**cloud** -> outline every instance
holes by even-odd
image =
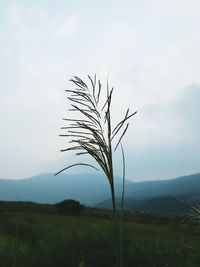
[[[184,171],[197,171],[196,163],[199,159],[197,151],[199,129],[196,124],[196,120],[199,110],[195,109],[198,97],[200,58],[199,48],[200,40],[198,27],[200,20],[198,15],[199,5],[198,1],[170,1],[161,4],[159,0],[145,1],[129,1],[125,4],[119,1],[104,1],[96,3],[90,0],[85,1],[78,4],[72,1],[58,1],[57,5],[37,0],[31,3],[22,1],[17,2],[4,1],[5,20],[0,20],[0,27],[2,35],[0,46],[0,55],[2,59],[0,66],[1,76],[0,84],[1,104],[0,108],[1,132],[0,142],[2,167],[0,176],[4,177],[27,176],[41,171],[59,169],[65,159],[70,160],[68,155],[60,155],[57,151],[66,144],[58,137],[59,129],[62,125],[61,118],[67,114],[66,110],[68,106],[64,89],[71,85],[66,81],[74,75],[78,75],[85,78],[87,74],[98,74],[105,84],[108,71],[111,86],[115,85],[114,100],[114,120],[121,118],[125,108],[129,106],[132,111],[138,110],[138,114],[133,119],[133,123],[127,135],[125,145],[130,158],[135,160],[137,172],[133,175],[142,178],[168,176],[182,171],[181,160],[184,156]],[[183,151],[187,145],[187,151],[195,152],[186,163],[187,153]],[[198,84],[184,89],[187,85],[192,83]],[[172,152],[174,158],[173,163],[169,156]],[[129,174],[133,172],[131,162]]]
[[[57,26],[55,30],[55,37],[59,39],[61,39],[65,38],[69,35],[70,35],[75,31],[75,27],[79,25],[80,19],[78,15],[72,15],[72,16],[66,19],[59,23],[61,24]]]
[[[13,25],[19,26],[23,23],[23,19],[22,16],[21,11],[18,5],[16,5],[13,3],[8,6],[7,13],[8,22]]]
[[[200,171],[199,165],[200,159],[199,146],[200,148],[200,119],[198,115],[200,111],[199,101],[200,97],[200,85],[196,84],[195,86],[194,84],[187,87],[171,101],[161,105],[157,104],[151,105],[147,108],[140,111],[144,114],[138,114],[138,119],[139,123],[135,122],[128,136],[128,141],[126,144],[128,163],[128,170],[129,176],[133,177],[138,180],[143,179],[157,179],[168,178],[196,172]]]

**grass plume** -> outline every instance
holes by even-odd
[[[131,113],[128,108],[124,116],[113,128],[111,114],[111,107],[114,88],[109,88],[108,81],[106,87],[107,95],[103,102],[102,99],[102,84],[100,80],[98,80],[95,74],[93,79],[89,75],[88,78],[89,85],[80,78],[76,76],[70,80],[74,84],[74,89],[65,91],[69,94],[68,99],[71,104],[69,111],[74,114],[69,118],[63,118],[69,124],[61,129],[68,131],[66,133],[60,135],[69,139],[70,146],[65,149],[61,150],[62,152],[67,151],[75,151],[76,155],[80,156],[88,154],[93,158],[105,174],[108,180],[110,186],[112,202],[114,221],[115,233],[117,237],[119,233],[118,222],[116,205],[114,181],[113,162],[113,153],[118,147],[127,132],[129,125],[128,120],[138,112]],[[121,215],[123,211],[124,187],[125,175],[125,161],[123,148],[122,146],[123,164],[123,182]],[[88,166],[96,169],[96,167],[92,165],[80,162],[68,166],[57,173],[56,175],[69,168],[82,165],[83,166]],[[122,247],[122,239],[121,241],[121,245],[118,245],[117,258],[117,266],[122,266],[122,256],[120,260],[120,247]],[[117,238],[117,244],[118,242],[118,236]],[[77,115],[79,116],[77,120]]]

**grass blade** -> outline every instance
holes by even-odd
[[[98,171],[98,169],[92,165],[83,163],[76,163],[78,164],[73,164],[69,166],[68,166],[65,168],[56,173],[55,172],[55,176],[68,169],[76,166],[87,166],[92,168]]]

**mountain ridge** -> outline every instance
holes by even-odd
[[[101,206],[99,205],[110,201],[110,190],[108,182],[105,176],[101,175],[87,174],[62,174],[55,176],[51,173],[44,173],[26,179],[26,178],[14,180],[8,179],[0,179],[0,200],[13,201],[32,201],[38,203],[48,203],[53,204],[68,198],[73,198],[88,206]],[[154,180],[150,181],[134,182],[130,180],[126,180],[126,190],[125,195],[128,204],[124,207],[130,209],[134,209],[136,203],[141,203],[136,207],[144,207],[150,205],[147,203],[155,203],[160,202],[167,203],[167,200],[173,201],[167,198],[169,195],[181,198],[188,203],[193,201],[198,201],[200,198],[200,173],[196,173],[196,174],[181,176],[180,177],[166,180]],[[116,177],[116,197],[120,198],[122,181],[119,177]],[[167,197],[164,199],[159,197]],[[159,203],[154,206],[159,206]]]

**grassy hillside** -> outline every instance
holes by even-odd
[[[125,201],[125,207],[127,210],[138,211],[149,213],[159,214],[172,215],[183,215],[187,214],[191,212],[190,205],[195,205],[193,204],[197,202],[192,202],[182,201],[183,197],[183,196],[174,197],[170,196],[162,196],[158,197],[141,200],[130,198],[125,198],[124,203]],[[103,208],[112,209],[112,204],[110,199],[107,200],[97,204],[96,207]],[[119,209],[121,204],[121,199],[117,199],[116,202]]]
[[[115,267],[114,259],[112,225],[110,219],[110,211],[86,210],[84,216],[62,216],[58,214],[49,212],[28,212],[24,210],[23,212],[16,211],[0,212],[0,259],[1,267],[8,267],[12,266],[25,267],[82,267]],[[137,216],[137,214],[127,213],[125,227],[125,267],[159,267],[163,266],[178,267],[200,267],[200,229],[168,220],[163,217],[163,223],[159,217],[149,215]]]

